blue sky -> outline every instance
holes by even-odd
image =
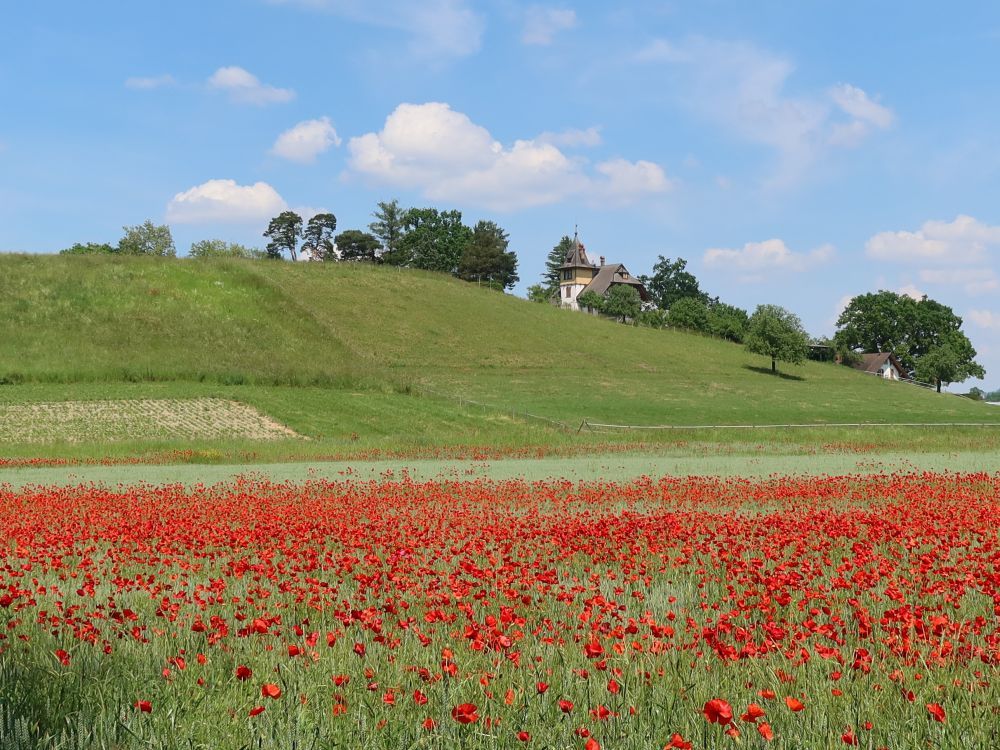
[[[180,0],[172,3],[76,2],[20,3],[5,11],[6,38],[0,56],[0,251],[54,252],[77,241],[117,241],[125,224],[168,222],[181,254],[197,239],[216,237],[258,245],[268,218],[285,208],[336,213],[339,229],[365,228],[377,200],[461,209],[469,222],[491,217],[507,229],[520,259],[521,292],[538,278],[548,250],[577,223],[589,253],[647,273],[658,255],[685,258],[707,291],[743,308],[774,302],[795,311],[814,335],[831,334],[838,311],[852,295],[882,288],[930,296],[956,309],[988,372],[982,387],[1000,387],[1000,108],[995,71],[1000,69],[1000,6],[988,3],[755,2],[550,3],[380,0]]]

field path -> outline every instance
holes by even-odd
[[[273,481],[301,482],[312,478],[374,480],[389,473],[397,477],[405,472],[415,479],[525,478],[532,481],[547,478],[626,480],[643,475],[696,475],[761,477],[770,475],[867,474],[883,472],[912,471],[1000,472],[1000,453],[963,452],[865,455],[847,454],[767,456],[701,456],[691,457],[608,455],[585,457],[480,461],[440,460],[404,460],[215,465],[192,464],[174,465],[82,466],[47,468],[13,468],[0,470],[0,485],[9,484],[16,488],[28,485],[59,485],[93,483],[108,485],[146,483],[212,484],[229,480],[241,475],[265,476]]]

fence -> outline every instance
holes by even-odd
[[[829,428],[908,427],[1000,427],[1000,423],[963,423],[959,422],[937,423],[878,423],[870,422],[848,423],[784,424],[726,424],[704,425],[623,425],[592,422],[585,418],[577,430],[577,434],[585,428],[591,431],[656,430],[675,430],[679,431],[692,430],[736,429],[780,429]]]

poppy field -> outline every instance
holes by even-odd
[[[629,482],[460,479],[419,483],[404,476],[277,484],[250,478],[214,486],[54,487],[0,488],[0,746],[7,748],[729,748],[987,748],[1000,746],[1000,475],[910,473],[754,479],[642,477]]]

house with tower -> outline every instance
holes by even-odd
[[[592,291],[605,297],[611,288],[618,285],[632,286],[638,293],[643,302],[650,301],[650,295],[640,280],[630,274],[626,267],[619,263],[607,264],[604,256],[599,256],[599,265],[591,262],[583,245],[575,232],[572,244],[567,253],[563,264],[559,267],[560,275],[559,305],[579,311],[578,297],[586,291]]]

